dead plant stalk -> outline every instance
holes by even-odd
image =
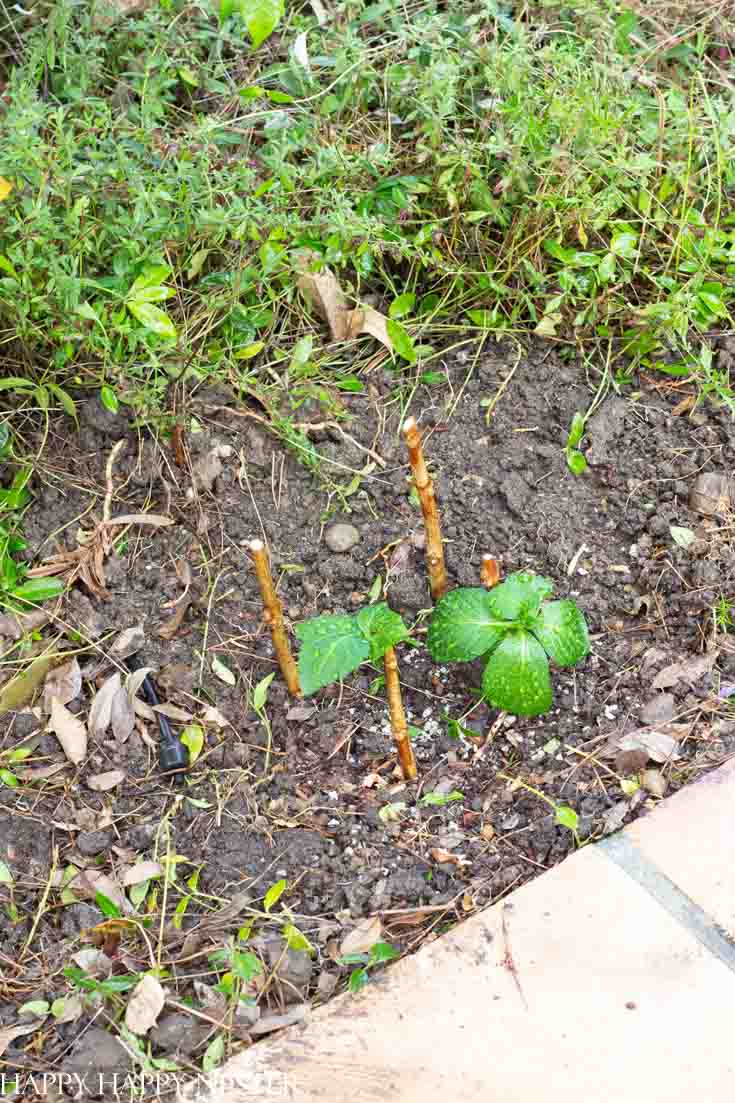
[[[448,585],[439,515],[435,497],[433,483],[425,462],[420,435],[415,418],[410,416],[404,423],[403,430],[408,450],[413,479],[420,500],[424,521],[426,537],[426,559],[432,598],[436,601],[445,593]]]
[[[281,603],[276,593],[273,583],[267,551],[263,542],[257,538],[250,542],[249,546],[264,607],[264,618],[270,629],[272,639],[279,665],[290,694],[296,697],[301,697],[301,691],[297,667],[291,651],[283,619]]]
[[[386,691],[389,708],[392,732],[396,744],[401,768],[403,775],[406,780],[416,779],[417,769],[414,755],[409,736],[407,721],[402,699],[397,659],[394,648],[390,647],[386,651],[384,657],[384,667]]]

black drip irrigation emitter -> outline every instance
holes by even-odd
[[[177,780],[181,780],[184,772],[189,768],[189,753],[188,749],[178,736],[174,733],[168,718],[160,712],[155,712],[159,729],[159,769],[166,774],[174,774]],[[146,674],[141,687],[148,705],[155,706],[160,704],[160,699],[150,675]],[[138,654],[126,658],[126,664],[131,672],[143,668],[145,664]]]

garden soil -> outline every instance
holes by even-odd
[[[253,687],[276,669],[246,546],[253,537],[266,538],[289,626],[316,614],[354,611],[381,580],[387,601],[411,625],[414,644],[424,642],[428,599],[421,516],[411,495],[393,371],[369,371],[364,393],[340,395],[347,435],[327,424],[316,402],[296,411],[321,459],[314,472],[267,429],[262,412],[218,385],[177,394],[188,427],[176,446],[134,426],[124,407],[112,415],[92,397],[81,402],[79,430],[66,418],[52,421],[25,526],[33,562],[77,545],[102,517],[108,457],[119,440],[126,442],[113,463],[113,515],[150,511],[174,518],[167,529],[132,525],[106,562],[106,601],[77,583],[42,636],[79,653],[84,688],[68,708],[84,719],[95,690],[114,668],[104,659],[119,632],[141,626],[140,657],[153,669],[161,697],[204,730],[204,749],[185,783],[176,785],[156,771],[156,724],[143,718],[124,744],[108,733],[91,739],[82,765],[68,764],[36,701],[0,718],[0,751],[26,744],[34,749],[16,786],[0,786],[0,858],[13,873],[16,923],[5,922],[0,950],[0,1026],[17,1021],[17,1004],[66,992],[62,971],[85,946],[106,950],[113,975],[165,965],[167,988],[185,1002],[153,1035],[153,1052],[195,1067],[213,1033],[205,1014],[218,977],[208,958],[255,917],[251,943],[276,978],[261,999],[272,1011],[335,991],[351,971],[337,962],[344,934],[373,918],[372,933],[405,952],[554,865],[577,845],[571,829],[556,822],[555,803],[572,807],[578,816],[577,843],[602,837],[735,751],[735,727],[721,688],[735,679],[735,653],[713,619],[713,609],[732,594],[735,568],[728,517],[691,511],[689,496],[702,473],[730,474],[735,462],[730,413],[687,400],[693,388],[662,376],[644,379],[637,393],[608,391],[586,426],[587,472],[576,478],[567,468],[563,446],[574,412],[586,410],[595,387],[577,364],[543,344],[486,346],[479,355],[448,354],[443,363],[448,387],[420,386],[411,398],[437,485],[451,585],[477,585],[483,553],[498,558],[503,576],[523,568],[549,576],[559,597],[574,597],[591,625],[592,654],[574,670],[552,671],[554,709],[539,719],[504,718],[477,700],[482,664],[437,667],[421,646],[400,646],[401,677],[418,766],[418,781],[406,784],[398,773],[379,670],[368,668],[305,701],[290,700],[277,670],[264,705],[271,731],[251,707]],[[173,872],[176,878],[158,886],[144,938],[101,913],[98,900],[62,897],[62,870],[92,868],[119,884],[122,870],[148,859]],[[47,1028],[44,1044],[49,1061],[84,1063],[91,1013]],[[285,908],[313,948],[313,956],[278,949]],[[668,741],[663,756],[619,740],[646,726]],[[12,1065],[39,1064],[19,1036],[5,1054]],[[89,788],[90,778],[117,769],[124,777],[107,793]],[[283,879],[288,885],[269,919],[261,903],[268,888]],[[188,610],[170,639],[165,634],[189,577]],[[352,526],[346,551],[332,551],[337,523]],[[28,780],[34,770],[57,765],[60,770],[44,780]],[[205,1015],[204,1024],[186,1014],[186,1000]]]

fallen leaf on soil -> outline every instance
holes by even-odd
[[[183,623],[191,603],[188,597],[184,597],[181,601],[173,615],[168,621],[157,629],[157,635],[163,639],[170,640],[177,634]]]
[[[381,941],[382,929],[382,923],[379,916],[374,916],[363,920],[343,938],[340,944],[340,956],[358,953],[369,953],[375,943]]]
[[[103,735],[111,724],[113,700],[122,687],[120,674],[116,671],[105,681],[94,697],[89,713],[88,722],[90,734],[95,735]]]
[[[153,713],[159,713],[170,719],[184,723],[189,723],[193,718],[191,713],[175,705],[168,703],[152,706]]]
[[[51,703],[51,714],[48,727],[54,732],[66,756],[73,764],[78,765],[84,760],[87,752],[87,729],[85,723],[70,712],[61,702],[54,698]]]
[[[236,682],[236,677],[234,674],[219,657],[214,656],[211,661],[211,667],[213,672],[221,681],[230,686],[235,686]]]
[[[90,776],[86,783],[89,789],[99,792],[105,792],[114,788],[124,780],[125,776],[124,772],[120,770],[114,770]]]
[[[615,742],[615,751],[626,751],[645,750],[651,760],[663,763],[679,757],[679,742],[672,734],[659,728],[642,728],[634,732],[618,738]],[[685,730],[687,735],[691,725],[668,725],[669,728],[674,727]]]
[[[231,725],[224,715],[214,706],[208,706],[205,710],[201,718],[202,722],[212,724],[218,727],[223,728]]]
[[[331,336],[334,341],[342,341],[354,338],[364,332],[376,337],[392,354],[393,346],[387,331],[387,319],[372,308],[355,308],[351,307],[337,279],[329,269],[324,268],[319,272],[311,272],[303,270],[297,281],[297,286],[307,299],[311,300],[319,313],[328,323]],[[302,269],[315,259],[314,254],[307,254],[301,258]]]
[[[123,878],[123,886],[128,887],[142,883],[152,878],[161,876],[163,868],[159,862],[149,860],[139,862],[131,868],[127,870]]]
[[[297,721],[305,721],[313,717],[318,711],[317,706],[297,706],[290,707],[286,715],[286,720]]]
[[[139,1035],[145,1035],[156,1023],[165,1003],[165,992],[159,981],[149,975],[145,975],[134,989],[127,1005],[125,1016],[125,1026],[133,1033]]]
[[[141,649],[145,642],[145,633],[142,624],[138,624],[124,630],[117,636],[110,649],[110,655],[118,659],[126,659]]]
[[[711,672],[717,659],[719,652],[713,651],[708,653],[690,658],[681,660],[666,667],[657,674],[652,683],[652,688],[657,690],[673,687],[680,681],[684,681],[693,686],[706,674]]]
[[[136,717],[149,721],[155,721],[156,717],[152,707],[147,704],[148,703],[136,697],[133,700],[133,706]]]
[[[309,1004],[304,1003],[294,1006],[282,1014],[273,1013],[262,1015],[258,1021],[249,1027],[249,1033],[255,1036],[262,1035],[304,1021],[307,1017],[310,1009]]]
[[[451,852],[438,847],[430,849],[430,855],[435,862],[442,863],[461,864],[459,857]]]
[[[111,701],[111,722],[113,734],[118,742],[125,743],[134,730],[135,724],[135,711],[132,699],[125,688],[120,686]]]
[[[113,962],[104,952],[97,948],[89,946],[90,947],[84,947],[72,955],[72,961],[94,977],[108,977],[112,968]]]
[[[126,689],[130,697],[133,698],[138,694],[146,677],[153,672],[153,667],[147,667],[136,670],[130,674],[126,681]]]
[[[51,668],[59,662],[60,656],[54,653],[49,653],[36,658],[28,668],[15,676],[3,686],[0,692],[0,716],[10,710],[19,710],[32,699]]]
[[[16,1038],[30,1034],[40,1028],[43,1024],[43,1020],[39,1020],[29,1023],[18,1024],[0,1029],[0,1056],[4,1053],[7,1048]]]
[[[647,790],[652,795],[661,798],[665,795],[667,784],[666,779],[660,770],[652,769],[648,769],[643,771],[640,777],[640,782],[643,788]]]
[[[61,705],[67,705],[81,693],[82,685],[82,676],[77,658],[75,657],[48,672],[45,680],[43,693],[44,703],[44,711],[50,713],[53,698],[57,699]]]
[[[82,1015],[84,1008],[80,997],[75,994],[55,1000],[51,1007],[51,1012],[57,1025],[77,1021]]]
[[[722,515],[726,513],[731,505],[735,483],[725,475],[714,472],[705,472],[698,475],[690,491],[688,503],[690,509],[705,515]]]
[[[22,781],[32,782],[38,780],[44,780],[52,777],[65,769],[69,768],[70,762],[62,762],[42,767],[32,768],[15,767],[14,772]]]
[[[68,887],[75,893],[86,894],[87,898],[94,898],[98,892],[114,903],[123,914],[129,914],[131,907],[121,888],[110,876],[96,869],[86,869],[71,881]]]

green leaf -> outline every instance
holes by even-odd
[[[630,232],[621,232],[614,235],[610,244],[610,252],[616,256],[620,256],[627,259],[633,259],[635,255],[638,238],[637,234]]]
[[[259,712],[264,708],[267,699],[269,687],[275,676],[274,671],[259,681],[253,690],[252,699],[252,706],[254,711]]]
[[[567,828],[576,833],[578,829],[578,816],[575,810],[569,806],[565,805],[557,805],[555,808],[555,817],[556,823]]]
[[[566,443],[566,448],[575,448],[581,441],[585,431],[585,419],[583,414],[577,411],[573,416]]]
[[[11,436],[9,427],[7,422],[0,422],[0,459],[9,452],[11,443]]]
[[[286,890],[287,886],[287,880],[281,879],[269,888],[266,893],[264,898],[263,905],[265,911],[269,912]]]
[[[18,1015],[27,1014],[37,1017],[47,1016],[51,1009],[50,1004],[44,1000],[31,1000],[21,1006],[18,1010]]]
[[[220,0],[219,7],[219,14],[220,24],[225,23],[228,18],[230,18],[234,11],[235,5],[234,0]]]
[[[303,369],[308,363],[311,357],[313,348],[313,336],[308,334],[297,341],[293,349],[289,369],[291,371]]]
[[[11,870],[9,868],[6,863],[0,860],[0,884],[5,884],[12,885],[14,881]]]
[[[387,942],[377,942],[371,947],[369,960],[369,964],[373,965],[397,959],[400,955],[399,951]]]
[[[240,12],[251,38],[253,47],[257,49],[272,33],[282,18],[285,10],[284,0],[241,0],[240,7]]]
[[[542,601],[553,593],[553,586],[550,580],[542,576],[523,572],[517,572],[495,587],[489,592],[488,597],[491,610],[496,617],[514,622],[523,616],[533,616],[537,614]]]
[[[356,616],[358,627],[370,643],[370,657],[373,662],[382,659],[387,649],[394,646],[407,637],[409,633],[401,617],[389,608],[387,604],[383,602],[363,609]]]
[[[671,525],[670,530],[672,538],[677,545],[683,548],[689,547],[696,540],[696,535],[694,531],[689,528]]]
[[[0,782],[9,787],[16,788],[19,783],[17,776],[10,771],[4,768],[0,768]]]
[[[235,686],[236,682],[236,676],[224,662],[216,655],[211,659],[211,667],[214,674],[224,683],[231,686]]]
[[[263,967],[261,961],[253,952],[233,949],[231,958],[232,972],[240,979],[248,984],[255,977],[263,974]]]
[[[451,802],[464,800],[464,793],[458,790],[453,790],[447,794],[431,792],[424,795],[421,799],[419,803],[423,805],[432,806],[443,806]]]
[[[56,383],[49,382],[47,385],[52,394],[56,397],[64,411],[71,417],[76,418],[76,405],[74,401],[68,393]]]
[[[538,618],[531,628],[533,634],[556,664],[561,667],[570,666],[578,662],[589,653],[589,638],[587,626],[583,615],[574,602],[570,600],[559,600],[545,604],[542,608]]]
[[[543,647],[530,633],[517,629],[507,636],[494,651],[486,666],[483,677],[483,694],[495,707],[515,715],[530,716],[541,715],[551,707],[552,697],[548,661]]]
[[[100,389],[100,400],[103,406],[112,413],[118,413],[119,405],[118,399],[113,389],[107,385],[103,385]]]
[[[354,616],[338,615],[326,615],[295,625],[295,634],[302,644],[298,664],[302,692],[307,696],[318,689],[340,679],[357,669],[370,655],[370,645],[363,635]]]
[[[225,1050],[225,1040],[223,1034],[219,1034],[213,1040],[206,1049],[202,1059],[202,1068],[203,1072],[208,1073],[214,1070],[223,1061]]]
[[[239,349],[234,352],[234,358],[238,360],[245,360],[253,358],[261,352],[265,346],[264,341],[257,341]]]
[[[316,951],[308,939],[294,924],[289,922],[282,928],[282,934],[286,941],[289,949],[297,951],[306,952],[313,955]]]
[[[176,330],[173,322],[169,316],[159,308],[148,302],[134,300],[127,303],[128,309],[142,325],[158,335],[170,338],[176,338]]]
[[[368,982],[368,973],[366,968],[354,969],[349,978],[348,986],[350,993],[357,994]]]
[[[95,893],[95,902],[105,916],[110,918],[120,919],[122,914],[119,907],[110,899],[101,892]]]
[[[185,727],[180,736],[180,740],[189,749],[189,766],[193,765],[201,754],[204,744],[204,729],[198,724],[190,724]]]
[[[13,596],[19,600],[38,603],[57,597],[64,592],[65,586],[60,580],[51,578],[36,578],[28,580],[13,590]]]
[[[588,466],[587,461],[582,452],[575,448],[568,448],[566,451],[566,460],[568,468],[575,476],[579,476],[585,472]]]
[[[427,646],[432,657],[436,662],[469,661],[486,653],[496,647],[508,629],[508,625],[493,615],[490,603],[490,593],[483,588],[459,588],[449,592],[437,603],[428,627]]]
[[[413,340],[405,328],[396,320],[389,318],[386,323],[387,332],[396,353],[411,364],[416,362],[417,357]]]
[[[165,264],[147,265],[140,276],[136,278],[129,291],[127,297],[130,299],[138,299],[143,291],[157,286],[171,274],[171,269]]]
[[[389,309],[389,317],[392,319],[399,319],[411,313],[415,304],[416,296],[413,292],[405,292],[393,300]]]

